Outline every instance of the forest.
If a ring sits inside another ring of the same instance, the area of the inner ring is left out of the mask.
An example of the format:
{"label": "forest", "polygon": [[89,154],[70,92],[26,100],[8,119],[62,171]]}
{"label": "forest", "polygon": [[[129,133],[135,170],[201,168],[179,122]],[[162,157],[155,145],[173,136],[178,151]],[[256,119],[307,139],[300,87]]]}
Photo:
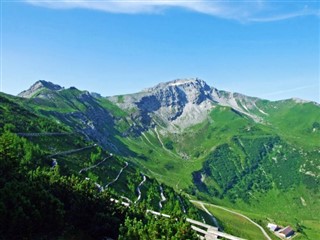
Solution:
{"label": "forest", "polygon": [[48,161],[44,152],[35,144],[9,131],[8,127],[4,127],[0,140],[0,239],[101,239],[107,237],[115,239],[197,239],[196,234],[191,229],[181,212],[171,212],[172,218],[156,218],[150,214],[146,214],[147,205],[145,201],[128,208],[110,199],[119,197],[108,191],[99,191],[93,181],[87,181],[84,177],[73,175],[62,175],[58,165],[54,166],[47,166],[41,163]]}

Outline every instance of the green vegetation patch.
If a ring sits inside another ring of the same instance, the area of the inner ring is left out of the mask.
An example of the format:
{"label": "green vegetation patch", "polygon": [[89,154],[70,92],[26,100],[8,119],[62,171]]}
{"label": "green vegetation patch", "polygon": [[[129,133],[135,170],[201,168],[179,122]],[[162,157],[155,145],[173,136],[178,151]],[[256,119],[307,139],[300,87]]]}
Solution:
{"label": "green vegetation patch", "polygon": [[265,237],[259,228],[243,217],[229,212],[219,208],[209,205],[205,205],[205,206],[214,216],[218,221],[220,226],[222,227],[223,231],[232,235],[250,240],[263,239],[265,239]]}

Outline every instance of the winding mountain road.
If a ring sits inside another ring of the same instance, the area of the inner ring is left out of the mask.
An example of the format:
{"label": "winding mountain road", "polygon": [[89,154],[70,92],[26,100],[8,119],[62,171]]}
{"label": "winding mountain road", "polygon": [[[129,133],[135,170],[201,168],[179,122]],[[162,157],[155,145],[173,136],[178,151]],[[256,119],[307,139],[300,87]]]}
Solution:
{"label": "winding mountain road", "polygon": [[162,186],[160,184],[160,188],[159,186],[160,190],[160,192],[161,200],[159,202],[159,206],[160,210],[161,210],[163,206],[162,203],[166,201],[167,200],[164,195]]}
{"label": "winding mountain road", "polygon": [[138,197],[134,203],[138,203],[136,202],[140,201],[141,197],[141,192],[140,188],[144,183],[146,180],[146,176],[142,174],[143,178],[143,179],[140,183],[137,188],[138,196]]}
{"label": "winding mountain road", "polygon": [[83,172],[85,172],[91,169],[96,167],[105,162],[105,161],[113,156],[111,153],[109,156],[105,158],[101,161],[96,164],[89,167],[84,168],[79,171],[79,175],[80,174]]}
{"label": "winding mountain road", "polygon": [[125,162],[125,166],[122,168],[121,169],[118,174],[116,178],[109,183],[105,185],[105,190],[107,188],[112,184],[116,182],[119,178],[124,169],[128,166],[128,162]]}
{"label": "winding mountain road", "polygon": [[77,149],[67,150],[69,151],[64,151],[52,154],[47,157],[52,157],[60,155],[66,155],[74,153],[85,150],[91,148],[98,146],[96,145],[98,144],[93,144],[95,145],[92,145],[85,147]]}

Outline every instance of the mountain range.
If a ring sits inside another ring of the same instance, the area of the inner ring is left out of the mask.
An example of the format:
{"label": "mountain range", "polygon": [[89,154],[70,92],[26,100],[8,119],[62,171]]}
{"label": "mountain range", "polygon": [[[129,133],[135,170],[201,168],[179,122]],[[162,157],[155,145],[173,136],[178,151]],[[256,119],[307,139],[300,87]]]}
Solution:
{"label": "mountain range", "polygon": [[[3,98],[9,99],[33,114],[52,121],[70,131],[79,133],[86,141],[96,143],[104,149],[119,156],[150,177],[193,199],[198,199],[233,208],[246,213],[262,222],[272,219],[280,223],[303,226],[305,239],[314,239],[319,235],[320,220],[318,212],[320,212],[320,107],[318,103],[295,99],[290,99],[279,101],[271,101],[216,89],[210,86],[204,80],[197,79],[180,79],[162,83],[137,93],[107,97],[74,88],[67,88],[42,80],[38,81],[27,90],[20,93],[18,97],[2,94]],[[30,132],[21,125],[17,127],[19,132]]]}

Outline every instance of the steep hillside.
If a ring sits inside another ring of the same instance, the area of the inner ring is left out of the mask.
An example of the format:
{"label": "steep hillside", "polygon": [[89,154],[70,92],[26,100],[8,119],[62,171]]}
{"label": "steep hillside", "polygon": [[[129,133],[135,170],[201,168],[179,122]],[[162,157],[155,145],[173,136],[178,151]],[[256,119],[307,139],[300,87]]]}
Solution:
{"label": "steep hillside", "polygon": [[[86,136],[69,127],[56,119],[43,117],[24,108],[25,100],[0,93],[0,171],[1,175],[0,180],[0,239],[17,239],[26,238],[41,239],[45,238],[56,239],[99,239],[108,237],[125,239],[155,234],[170,237],[197,239],[196,235],[191,229],[190,224],[184,221],[186,216],[200,220],[200,215],[194,206],[180,194],[175,192],[171,187],[165,185],[146,175],[132,163],[128,163],[121,157],[104,150]],[[151,214],[145,215],[147,209],[178,216],[180,221],[171,223],[170,227],[164,227],[170,220],[163,219],[156,222]],[[159,228],[157,233],[145,233],[139,226],[143,223],[148,229]],[[124,208],[111,199],[118,199],[130,207]],[[161,196],[166,196],[164,201]]]}
{"label": "steep hillside", "polygon": [[[82,134],[89,140],[96,142],[104,148],[116,153],[139,168],[143,172],[172,187],[177,191],[188,193],[190,197],[204,199],[208,201],[240,209],[254,215],[258,220],[265,221],[267,217],[286,224],[305,226],[304,237],[317,236],[320,219],[316,213],[320,211],[319,193],[320,165],[319,139],[320,109],[318,104],[294,99],[274,102],[219,90],[209,86],[204,81],[197,79],[180,79],[158,85],[138,93],[104,98],[98,95],[72,88],[68,89],[48,87],[53,84],[42,84],[41,90],[33,85],[28,92],[27,99],[16,99],[24,106],[35,113],[62,123],[69,128]],[[31,89],[37,89],[34,95]]]}

